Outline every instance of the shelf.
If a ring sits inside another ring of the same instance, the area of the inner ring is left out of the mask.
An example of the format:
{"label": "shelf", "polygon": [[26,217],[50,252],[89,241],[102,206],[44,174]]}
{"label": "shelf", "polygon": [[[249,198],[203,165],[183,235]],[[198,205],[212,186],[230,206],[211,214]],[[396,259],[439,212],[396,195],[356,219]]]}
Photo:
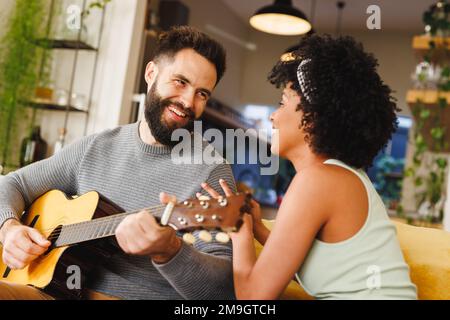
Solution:
{"label": "shelf", "polygon": [[422,36],[417,36],[413,37],[413,43],[412,45],[413,49],[418,50],[426,50],[430,49],[430,45],[429,44],[432,39],[435,42],[437,47],[443,47],[445,42],[446,42],[446,47],[449,51],[450,49],[450,38],[436,37],[431,37],[424,35],[420,35]]}
{"label": "shelf", "polygon": [[403,179],[403,173],[397,172],[388,172],[390,173],[386,173],[385,172],[384,177],[394,179]]}
{"label": "shelf", "polygon": [[450,92],[440,92],[438,96],[438,91],[434,90],[408,90],[406,100],[409,105],[412,105],[418,102],[419,99],[422,102],[427,105],[436,105],[438,102],[438,97],[441,97],[445,98],[447,100],[447,104],[449,104],[450,106]]}
{"label": "shelf", "polygon": [[97,51],[97,49],[83,42],[75,40],[70,40],[48,39],[37,39],[33,41],[37,45],[41,47],[53,49],[78,50]]}
{"label": "shelf", "polygon": [[[450,61],[450,56],[448,53],[450,50],[450,38],[438,37],[431,37],[424,35],[413,37],[412,46],[414,50],[419,57],[422,61],[425,57],[434,63],[441,63],[444,61]],[[430,41],[434,40],[436,46],[436,50],[430,50]]]}
{"label": "shelf", "polygon": [[[51,111],[57,111],[66,112],[67,110],[67,106],[55,104],[53,103],[43,102],[31,101],[26,104],[30,107],[37,109]],[[87,113],[87,111],[78,109],[72,106],[69,107],[69,112],[86,113]]]}

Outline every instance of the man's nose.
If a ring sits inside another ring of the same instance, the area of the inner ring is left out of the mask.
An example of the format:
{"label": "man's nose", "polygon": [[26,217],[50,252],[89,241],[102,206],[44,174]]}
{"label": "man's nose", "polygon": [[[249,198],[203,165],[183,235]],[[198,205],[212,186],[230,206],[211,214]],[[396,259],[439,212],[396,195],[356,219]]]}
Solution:
{"label": "man's nose", "polygon": [[181,97],[182,102],[185,108],[191,109],[191,110],[195,112],[194,104],[195,100],[195,90],[186,90]]}

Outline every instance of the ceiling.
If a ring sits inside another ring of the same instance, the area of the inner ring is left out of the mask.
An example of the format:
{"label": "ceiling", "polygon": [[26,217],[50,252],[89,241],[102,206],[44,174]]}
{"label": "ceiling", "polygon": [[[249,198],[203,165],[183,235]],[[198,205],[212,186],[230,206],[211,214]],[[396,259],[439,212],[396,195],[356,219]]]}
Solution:
{"label": "ceiling", "polygon": [[[378,5],[381,10],[381,30],[396,31],[405,31],[418,32],[423,31],[422,14],[433,4],[438,0],[346,0],[342,18],[342,30],[367,30],[366,23],[369,16],[366,12],[369,5]],[[315,29],[320,32],[336,30],[337,12],[336,0],[293,0],[294,6],[303,11],[311,20],[312,4],[316,3],[314,16],[312,20]],[[230,8],[246,23],[256,10],[266,5],[272,4],[275,0],[221,0]]]}

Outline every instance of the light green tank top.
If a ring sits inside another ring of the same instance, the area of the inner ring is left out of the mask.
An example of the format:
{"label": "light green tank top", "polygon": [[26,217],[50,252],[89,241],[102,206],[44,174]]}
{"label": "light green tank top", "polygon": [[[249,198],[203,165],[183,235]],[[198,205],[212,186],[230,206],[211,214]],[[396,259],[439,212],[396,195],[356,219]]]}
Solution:
{"label": "light green tank top", "polygon": [[362,228],[352,237],[344,241],[336,243],[326,243],[316,239],[313,244],[304,262],[296,275],[298,281],[308,293],[318,299],[417,299],[417,293],[416,286],[410,281],[409,266],[405,263],[396,234],[396,228],[389,218],[384,204],[364,171],[352,168],[338,160],[331,159],[324,162],[325,164],[336,165],[351,171],[359,177],[364,184],[368,197],[368,216]]}

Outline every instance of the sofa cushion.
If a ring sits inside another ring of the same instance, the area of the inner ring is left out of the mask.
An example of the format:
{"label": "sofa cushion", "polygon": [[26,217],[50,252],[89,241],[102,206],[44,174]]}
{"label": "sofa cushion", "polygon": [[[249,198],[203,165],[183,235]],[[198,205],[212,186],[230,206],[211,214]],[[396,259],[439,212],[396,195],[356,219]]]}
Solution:
{"label": "sofa cushion", "polygon": [[450,300],[450,233],[446,232],[442,230],[422,227],[417,227],[398,222],[394,222],[397,229],[397,235],[405,260],[409,266],[411,279],[417,286],[419,299],[446,300]]}

